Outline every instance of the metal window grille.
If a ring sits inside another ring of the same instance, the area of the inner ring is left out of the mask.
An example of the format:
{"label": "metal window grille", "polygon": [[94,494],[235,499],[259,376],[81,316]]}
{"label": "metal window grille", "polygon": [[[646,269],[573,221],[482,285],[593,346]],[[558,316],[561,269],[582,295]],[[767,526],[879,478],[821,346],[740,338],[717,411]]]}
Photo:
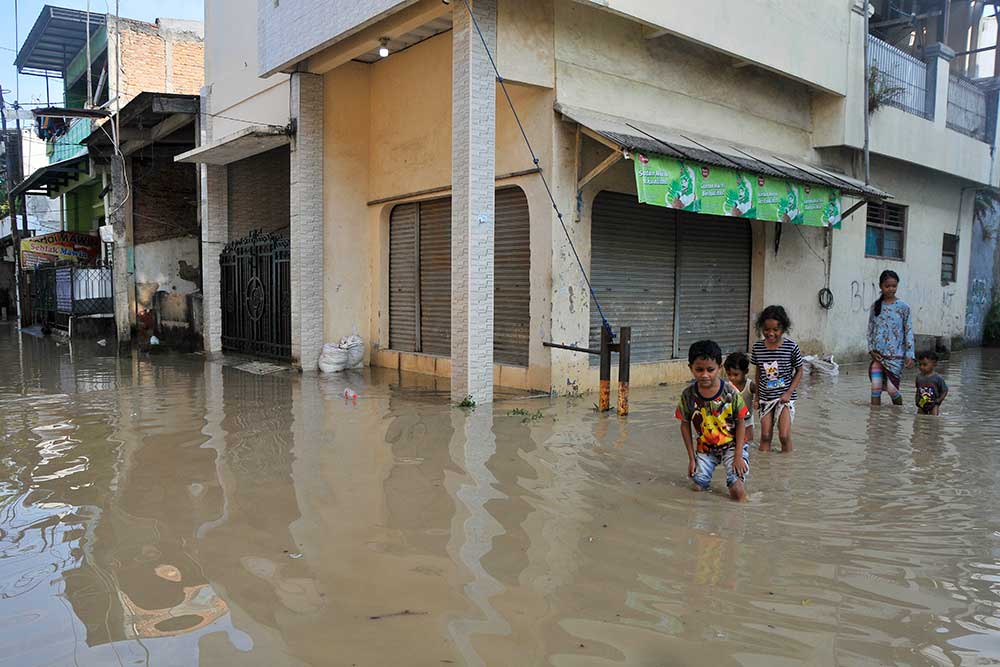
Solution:
{"label": "metal window grille", "polygon": [[906,223],[908,207],[896,204],[870,202],[867,207],[866,248],[865,253],[866,257],[899,260],[905,260]]}
{"label": "metal window grille", "polygon": [[946,124],[949,128],[984,142],[988,141],[987,102],[985,92],[971,80],[951,73],[949,80]]}
{"label": "metal window grille", "polygon": [[896,107],[915,115],[928,118],[926,86],[927,82],[927,64],[872,35],[868,35],[870,64],[877,70],[881,85],[901,89],[897,94],[884,101],[885,104]]}
{"label": "metal window grille", "polygon": [[942,284],[952,283],[956,281],[958,245],[959,236],[947,233],[943,235],[941,277]]}

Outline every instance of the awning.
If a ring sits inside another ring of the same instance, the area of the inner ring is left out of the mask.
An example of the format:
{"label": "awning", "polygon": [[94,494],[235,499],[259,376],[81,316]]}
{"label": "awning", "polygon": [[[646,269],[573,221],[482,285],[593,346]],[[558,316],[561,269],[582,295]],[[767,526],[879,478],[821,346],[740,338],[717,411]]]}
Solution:
{"label": "awning", "polygon": [[686,133],[682,136],[674,130],[649,123],[634,121],[589,110],[557,104],[555,109],[566,118],[586,128],[623,150],[633,153],[656,154],[688,161],[835,189],[846,195],[866,200],[879,200],[891,198],[889,193],[843,174],[757,148],[730,143]]}
{"label": "awning", "polygon": [[279,147],[290,143],[291,132],[286,128],[268,125],[252,125],[211,143],[180,154],[175,157],[176,162],[200,163],[214,165],[226,165]]}
{"label": "awning", "polygon": [[[168,150],[175,153],[191,149],[195,143],[195,120],[200,109],[199,96],[167,93],[142,92],[126,104],[117,114],[120,153],[127,156],[152,144],[158,146],[157,155]],[[99,127],[83,140],[92,156],[106,160],[116,153],[110,131]],[[109,122],[115,122],[116,118],[112,116]]]}
{"label": "awning", "polygon": [[52,163],[37,170],[11,190],[12,195],[41,195],[50,196],[51,189],[65,186],[80,175],[88,172],[88,154],[84,154],[58,162]]}
{"label": "awning", "polygon": [[103,28],[106,22],[106,15],[97,13],[88,13],[83,11],[45,5],[16,56],[15,64],[19,73],[39,75],[62,76],[71,62],[86,44],[88,22],[92,34]]}

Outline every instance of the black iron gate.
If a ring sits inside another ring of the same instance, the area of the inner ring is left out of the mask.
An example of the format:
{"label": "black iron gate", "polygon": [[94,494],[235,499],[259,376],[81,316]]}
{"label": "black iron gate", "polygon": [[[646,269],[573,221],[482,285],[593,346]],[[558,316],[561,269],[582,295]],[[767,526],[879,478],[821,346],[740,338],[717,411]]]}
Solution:
{"label": "black iron gate", "polygon": [[255,230],[246,237],[228,243],[220,255],[222,304],[222,345],[224,350],[282,359],[291,359],[290,274],[290,240]]}

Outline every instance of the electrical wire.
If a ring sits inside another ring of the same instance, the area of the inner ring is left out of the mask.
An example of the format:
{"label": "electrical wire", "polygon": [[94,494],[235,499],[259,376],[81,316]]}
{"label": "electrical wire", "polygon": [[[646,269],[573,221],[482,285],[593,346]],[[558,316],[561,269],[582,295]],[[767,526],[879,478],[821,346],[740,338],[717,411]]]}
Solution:
{"label": "electrical wire", "polygon": [[613,339],[614,333],[609,322],[606,317],[587,273],[566,226],[562,213],[557,204],[538,157],[533,148],[514,104],[506,86],[506,82],[500,73],[495,60],[468,0],[463,0],[473,25],[480,39],[495,74],[496,81],[499,83],[522,136],[532,158],[533,163],[542,182],[568,242],[602,320],[602,326]]}

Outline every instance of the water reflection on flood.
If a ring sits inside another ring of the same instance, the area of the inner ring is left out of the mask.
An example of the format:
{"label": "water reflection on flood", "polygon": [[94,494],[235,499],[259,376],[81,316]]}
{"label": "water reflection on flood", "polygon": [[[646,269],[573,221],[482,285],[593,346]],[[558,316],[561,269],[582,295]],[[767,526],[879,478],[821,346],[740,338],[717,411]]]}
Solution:
{"label": "water reflection on flood", "polygon": [[[194,356],[112,357],[94,344],[62,345],[0,329],[0,461],[0,665],[557,665],[975,665],[1000,663],[1000,525],[997,494],[1000,352],[970,350],[942,368],[952,390],[941,419],[867,407],[863,367],[834,379],[807,380],[796,421],[797,453],[754,455],[749,505],[727,503],[721,481],[710,495],[687,491],[684,454],[672,416],[676,388],[633,391],[633,413],[626,421],[592,412],[590,399],[510,400],[469,413],[449,407],[447,385],[433,379],[371,370],[329,378],[291,373],[256,375]],[[362,394],[357,402],[342,399],[348,385]]]}

